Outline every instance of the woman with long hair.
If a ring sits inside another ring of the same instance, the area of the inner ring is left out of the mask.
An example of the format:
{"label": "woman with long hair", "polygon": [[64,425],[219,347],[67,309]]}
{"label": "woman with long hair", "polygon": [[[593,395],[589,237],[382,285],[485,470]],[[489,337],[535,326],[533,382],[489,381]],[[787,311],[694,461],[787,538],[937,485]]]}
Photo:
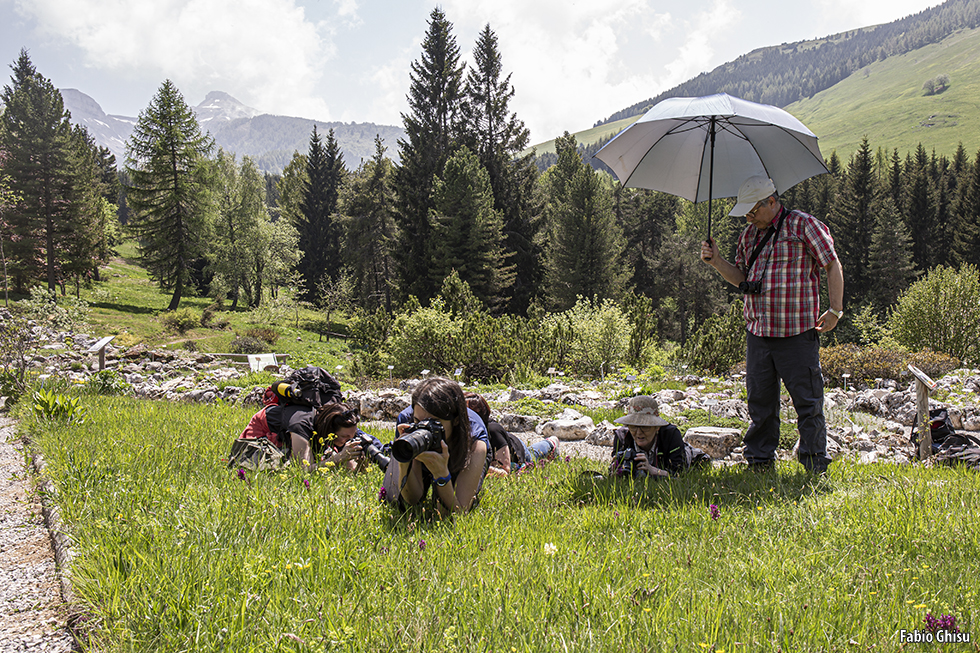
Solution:
{"label": "woman with long hair", "polygon": [[431,377],[421,382],[413,391],[411,407],[398,416],[398,438],[403,437],[412,430],[413,423],[436,420],[435,433],[440,427],[443,434],[436,450],[422,451],[406,462],[397,462],[394,458],[386,471],[385,486],[386,499],[403,507],[417,504],[424,499],[430,486],[434,486],[434,500],[438,502],[440,514],[467,511],[476,506],[489,463],[489,442],[485,426],[479,416],[467,407],[462,389],[457,382],[443,377]]}

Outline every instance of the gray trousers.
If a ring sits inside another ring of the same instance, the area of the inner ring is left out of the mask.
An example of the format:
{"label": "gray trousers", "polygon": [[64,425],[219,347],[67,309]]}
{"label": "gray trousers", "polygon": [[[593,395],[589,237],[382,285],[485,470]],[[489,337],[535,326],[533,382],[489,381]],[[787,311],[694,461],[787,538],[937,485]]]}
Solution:
{"label": "gray trousers", "polygon": [[743,455],[748,463],[764,463],[774,460],[779,440],[780,379],[789,393],[798,417],[799,438],[798,461],[810,471],[824,471],[831,461],[826,454],[826,424],[823,412],[823,382],[819,359],[819,336],[815,329],[794,336],[782,338],[762,338],[747,332],[746,375],[749,414],[751,423],[745,435]]}

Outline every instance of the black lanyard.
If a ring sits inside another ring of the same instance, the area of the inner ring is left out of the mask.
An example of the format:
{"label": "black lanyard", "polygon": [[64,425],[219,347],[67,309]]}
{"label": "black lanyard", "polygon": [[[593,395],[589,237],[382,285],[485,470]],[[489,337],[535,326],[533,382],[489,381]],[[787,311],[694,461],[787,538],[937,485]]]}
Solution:
{"label": "black lanyard", "polygon": [[[745,273],[747,278],[752,267],[766,244],[775,233],[777,241],[778,239],[778,233],[784,217],[788,212],[785,207],[781,207],[780,213],[776,220],[775,228],[769,229],[761,241],[756,246],[749,260]],[[767,259],[766,266],[768,266],[770,255]],[[775,247],[775,240],[772,246]],[[765,276],[765,270],[762,275]]]}

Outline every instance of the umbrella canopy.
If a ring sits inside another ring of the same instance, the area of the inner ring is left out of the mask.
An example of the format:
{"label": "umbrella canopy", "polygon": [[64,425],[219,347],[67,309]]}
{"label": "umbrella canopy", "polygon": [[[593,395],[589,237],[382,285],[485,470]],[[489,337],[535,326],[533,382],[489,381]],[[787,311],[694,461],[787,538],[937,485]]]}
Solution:
{"label": "umbrella canopy", "polygon": [[781,193],[801,181],[827,171],[814,134],[796,118],[780,108],[751,102],[724,93],[698,98],[672,98],[661,101],[597,152],[595,156],[611,168],[625,187],[647,188],[673,194],[695,202],[736,195],[741,184],[750,176],[763,175],[772,179],[777,191]]}

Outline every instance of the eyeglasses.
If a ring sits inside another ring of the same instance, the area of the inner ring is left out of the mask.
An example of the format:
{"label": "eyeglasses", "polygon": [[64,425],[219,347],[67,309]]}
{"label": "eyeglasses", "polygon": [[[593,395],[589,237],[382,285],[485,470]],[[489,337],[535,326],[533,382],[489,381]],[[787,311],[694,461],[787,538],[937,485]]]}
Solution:
{"label": "eyeglasses", "polygon": [[746,213],[746,217],[754,217],[758,210],[764,205],[768,206],[769,197],[767,197],[755,204],[755,205],[750,211]]}

